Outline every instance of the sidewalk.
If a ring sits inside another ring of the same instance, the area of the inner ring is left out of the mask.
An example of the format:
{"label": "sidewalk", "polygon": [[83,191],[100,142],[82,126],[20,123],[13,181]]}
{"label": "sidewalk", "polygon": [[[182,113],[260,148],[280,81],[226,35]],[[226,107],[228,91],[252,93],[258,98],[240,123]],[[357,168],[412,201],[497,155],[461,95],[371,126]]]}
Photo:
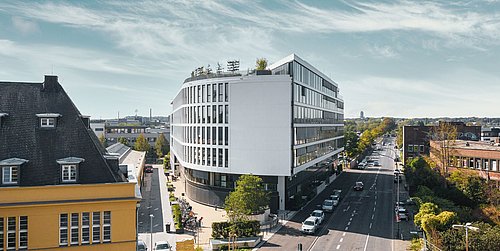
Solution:
{"label": "sidewalk", "polygon": [[[213,222],[227,221],[226,213],[224,209],[218,208],[218,209],[192,201],[186,196],[182,196],[183,192],[185,195],[185,187],[184,178],[183,176],[179,178],[173,183],[175,190],[174,194],[178,198],[184,198],[189,203],[198,219],[203,218],[201,227],[199,231],[199,236],[195,239],[195,243],[199,243],[200,246],[205,250],[209,250],[209,240],[211,237],[212,228],[211,227]],[[191,239],[195,237],[195,233],[185,231],[185,234],[177,234],[176,237],[178,241],[186,239]],[[168,194],[166,198],[168,202]],[[172,215],[171,218],[172,221]]]}

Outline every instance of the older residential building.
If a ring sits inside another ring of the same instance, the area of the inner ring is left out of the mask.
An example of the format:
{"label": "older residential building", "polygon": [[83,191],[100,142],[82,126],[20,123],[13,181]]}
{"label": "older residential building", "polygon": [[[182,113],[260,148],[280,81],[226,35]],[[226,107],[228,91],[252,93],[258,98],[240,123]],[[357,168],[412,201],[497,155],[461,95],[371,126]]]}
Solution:
{"label": "older residential building", "polygon": [[[496,181],[498,186],[500,183],[500,145],[496,143],[470,141],[459,140],[450,143],[448,165],[449,169],[453,169],[457,168],[470,170],[474,170],[483,178]],[[440,150],[442,146],[439,141],[431,141],[430,146]],[[431,153],[431,158],[438,158],[433,153]]]}
{"label": "older residential building", "polygon": [[[403,164],[407,164],[407,161],[417,156],[426,155],[428,156],[430,152],[430,143],[431,135],[433,131],[436,126],[428,126],[421,125],[417,126],[403,126]],[[448,123],[456,127],[457,131],[457,139],[461,140],[478,141],[480,140],[481,128],[480,126],[468,126],[462,122],[442,122],[442,121],[438,123]]]}
{"label": "older residential building", "polygon": [[89,127],[89,118],[81,115],[77,108],[59,83],[57,76],[45,76],[45,81],[40,83],[0,82],[0,237],[0,250],[136,250],[136,206],[140,198],[135,182],[129,182],[126,176],[119,169],[117,157],[109,156]]}
{"label": "older residential building", "polygon": [[482,128],[481,133],[481,141],[491,142],[500,143],[500,128]]}
{"label": "older residential building", "polygon": [[339,155],[343,150],[343,115],[344,103],[340,95],[337,83],[308,63],[297,56],[293,54],[268,67],[271,71],[258,71],[254,74],[229,73],[225,74],[209,74],[186,79],[173,102],[173,112],[171,118],[171,154],[172,166],[178,167],[186,178],[186,186],[187,196],[196,201],[213,206],[222,206],[227,195],[235,186],[235,182],[240,175],[250,173],[262,177],[266,188],[271,194],[271,210],[290,208],[294,198],[316,192],[316,186],[333,174]]}

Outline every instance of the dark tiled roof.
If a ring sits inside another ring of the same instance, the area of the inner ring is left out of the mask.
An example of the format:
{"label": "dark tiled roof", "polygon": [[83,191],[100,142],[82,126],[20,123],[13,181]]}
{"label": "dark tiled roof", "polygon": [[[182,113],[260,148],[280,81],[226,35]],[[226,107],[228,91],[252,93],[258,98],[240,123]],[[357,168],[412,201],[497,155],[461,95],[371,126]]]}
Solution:
{"label": "dark tiled roof", "polygon": [[[78,183],[84,184],[121,182],[126,181],[124,176],[119,172],[118,167],[109,162],[103,157],[107,153],[93,132],[85,124],[81,114],[58,82],[56,76],[45,76],[45,83],[0,82],[0,113],[8,113],[2,119],[0,127],[0,161],[13,158],[29,160],[20,167],[19,186],[53,185],[61,184],[61,170],[57,160],[73,157],[84,159],[79,165]],[[54,113],[62,115],[57,120],[56,128],[41,128],[38,115],[46,113]]]}

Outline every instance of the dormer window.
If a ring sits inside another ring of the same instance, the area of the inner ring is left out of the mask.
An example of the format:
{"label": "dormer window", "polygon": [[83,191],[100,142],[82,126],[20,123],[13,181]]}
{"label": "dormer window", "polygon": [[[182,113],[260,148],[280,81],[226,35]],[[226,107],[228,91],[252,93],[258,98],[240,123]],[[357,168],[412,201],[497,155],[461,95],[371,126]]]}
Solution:
{"label": "dormer window", "polygon": [[58,118],[62,116],[61,115],[56,113],[45,113],[41,114],[36,114],[37,118],[38,116],[40,120],[40,127],[45,128],[52,128],[56,127],[57,121]]}
{"label": "dormer window", "polygon": [[18,158],[12,158],[0,161],[1,176],[1,184],[4,185],[17,185],[19,181],[20,166],[29,161],[27,160],[26,160]]}
{"label": "dormer window", "polygon": [[61,165],[61,182],[66,183],[74,183],[78,181],[78,170],[80,163],[84,162],[84,158],[72,157],[67,157],[69,158],[65,158],[57,160],[57,163]]}

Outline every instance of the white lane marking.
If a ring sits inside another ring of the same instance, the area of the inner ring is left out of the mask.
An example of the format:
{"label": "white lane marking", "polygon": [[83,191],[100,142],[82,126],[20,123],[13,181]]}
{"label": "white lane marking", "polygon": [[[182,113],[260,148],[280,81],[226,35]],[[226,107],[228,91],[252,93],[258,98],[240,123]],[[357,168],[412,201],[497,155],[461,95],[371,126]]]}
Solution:
{"label": "white lane marking", "polygon": [[346,235],[345,231],[342,236],[345,236]]}
{"label": "white lane marking", "polygon": [[372,224],[371,222],[369,228],[371,229],[372,228]]}
{"label": "white lane marking", "polygon": [[367,249],[368,240],[370,236],[368,233],[366,240],[364,250],[364,251],[368,250]]}
{"label": "white lane marking", "polygon": [[349,228],[350,227],[345,227],[345,231],[347,231]]}
{"label": "white lane marking", "polygon": [[373,220],[374,219],[374,215],[373,213],[371,219]]}
{"label": "white lane marking", "polygon": [[352,217],[348,220],[351,221],[352,221]]}
{"label": "white lane marking", "polygon": [[339,242],[343,242],[343,238],[341,238]]}
{"label": "white lane marking", "polygon": [[347,222],[349,223],[346,225],[350,226],[351,222]]}
{"label": "white lane marking", "polygon": [[376,207],[377,202],[376,204],[376,201],[374,203]]}
{"label": "white lane marking", "polygon": [[374,206],[373,210],[375,213],[376,208]]}
{"label": "white lane marking", "polygon": [[336,250],[340,249],[340,245],[341,244],[337,245],[336,249],[338,249]]}

